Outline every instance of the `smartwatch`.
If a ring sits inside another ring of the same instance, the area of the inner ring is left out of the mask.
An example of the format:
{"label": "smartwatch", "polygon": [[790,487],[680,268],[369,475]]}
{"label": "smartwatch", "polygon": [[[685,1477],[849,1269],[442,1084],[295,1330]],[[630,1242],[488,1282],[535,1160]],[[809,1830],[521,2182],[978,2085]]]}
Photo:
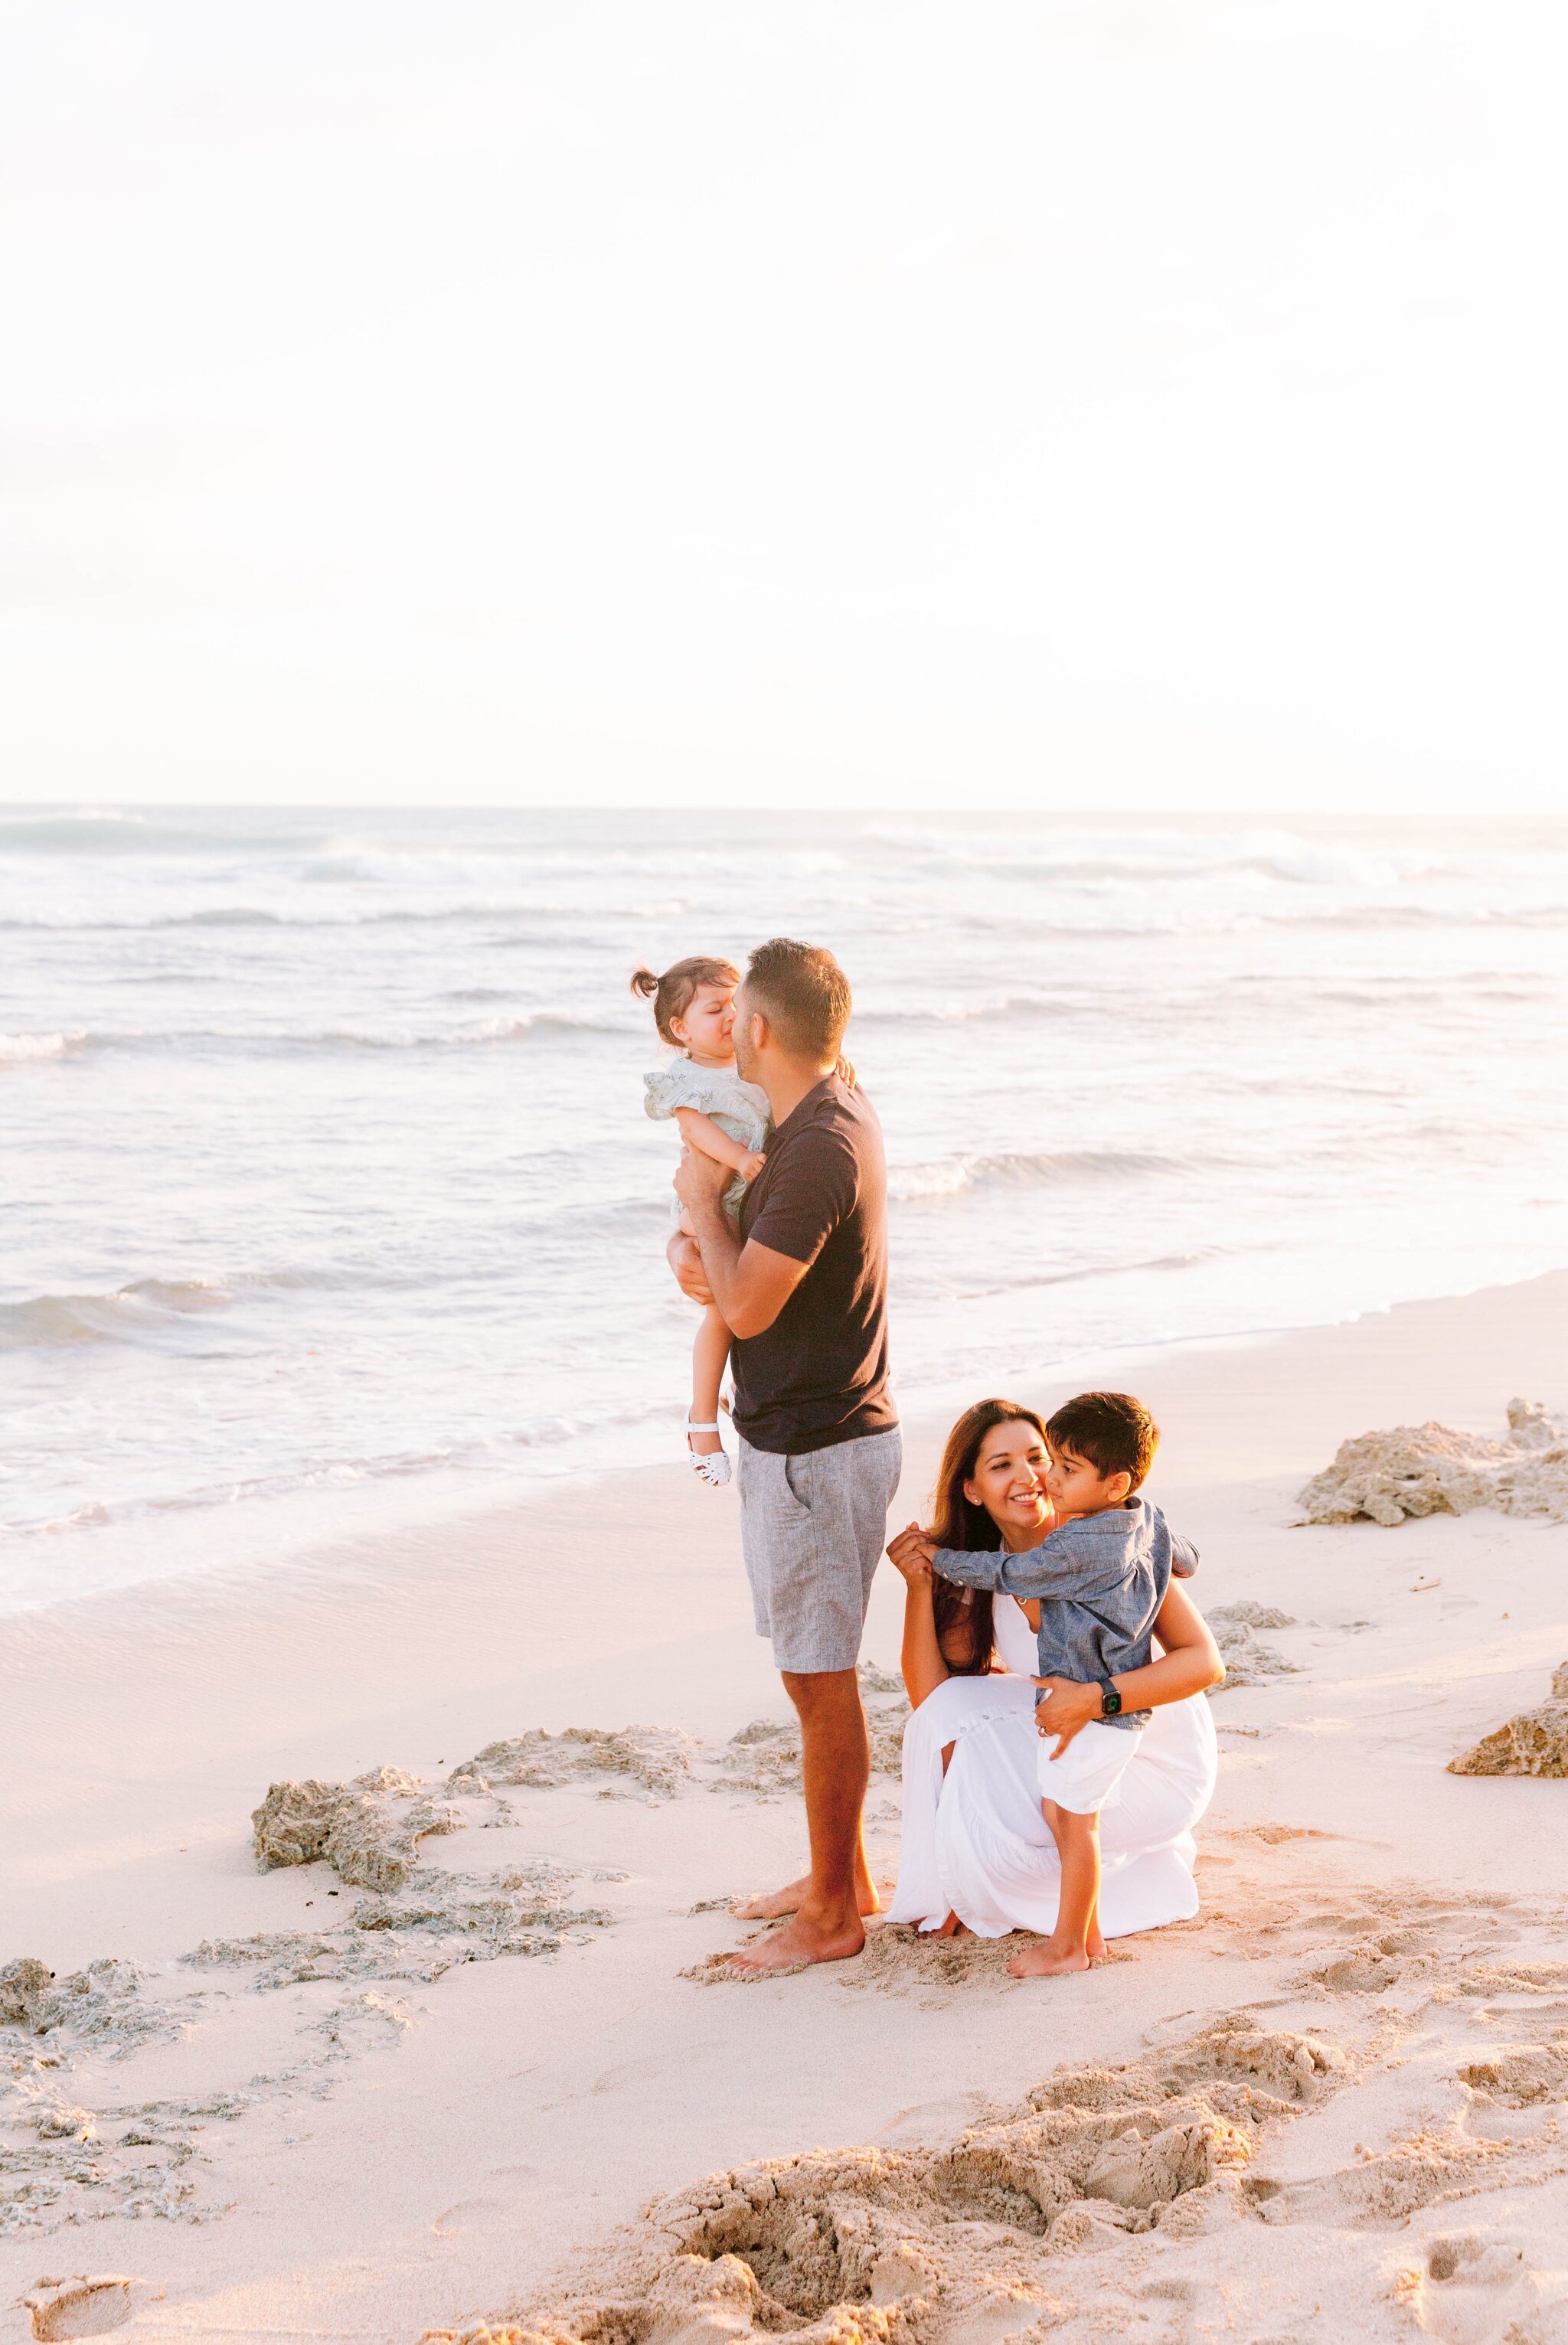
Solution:
{"label": "smartwatch", "polygon": [[1122,1697],[1111,1679],[1099,1681],[1102,1699],[1102,1716],[1105,1718],[1115,1717],[1120,1713],[1123,1708]]}

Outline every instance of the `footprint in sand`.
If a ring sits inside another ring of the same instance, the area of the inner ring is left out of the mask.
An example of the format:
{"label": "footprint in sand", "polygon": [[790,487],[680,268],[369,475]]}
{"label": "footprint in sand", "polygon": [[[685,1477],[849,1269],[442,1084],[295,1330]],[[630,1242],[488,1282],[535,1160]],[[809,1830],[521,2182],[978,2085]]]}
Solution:
{"label": "footprint in sand", "polygon": [[[1058,2070],[1010,2109],[931,2105],[904,2111],[877,2145],[818,2150],[714,2175],[652,2206],[619,2243],[610,2270],[597,2255],[584,2291],[530,2320],[559,2342],[667,2334],[741,2340],[798,2338],[800,2345],[887,2345],[904,2300],[941,2303],[942,2334],[953,2345],[989,2345],[1041,2321],[1079,2257],[1114,2250],[1145,2257],[1157,2227],[1154,2279],[1171,2243],[1198,2238],[1213,2225],[1250,2228],[1257,2210],[1240,2188],[1257,2145],[1340,2089],[1349,2075],[1341,2054],[1315,2038],[1260,2026],[1240,2013],[1125,2065]],[[941,2147],[925,2138],[943,2118],[969,2126]]]}
{"label": "footprint in sand", "polygon": [[43,2345],[104,2335],[127,2325],[148,2291],[144,2284],[120,2276],[77,2276],[67,2279],[45,2279],[21,2300],[30,2316],[32,2336]]}
{"label": "footprint in sand", "polygon": [[1520,2247],[1494,2239],[1488,2241],[1472,2235],[1441,2236],[1429,2242],[1423,2265],[1403,2273],[1395,2292],[1409,2306],[1422,2331],[1447,2345],[1509,2345],[1509,2340],[1530,2340],[1530,2345],[1558,2345],[1568,2334],[1568,2303],[1542,2304],[1540,2286]]}
{"label": "footprint in sand", "polygon": [[430,2228],[437,2237],[445,2238],[462,2235],[473,2228],[475,2220],[502,2211],[502,2202],[483,2198],[455,2203],[433,2219]]}

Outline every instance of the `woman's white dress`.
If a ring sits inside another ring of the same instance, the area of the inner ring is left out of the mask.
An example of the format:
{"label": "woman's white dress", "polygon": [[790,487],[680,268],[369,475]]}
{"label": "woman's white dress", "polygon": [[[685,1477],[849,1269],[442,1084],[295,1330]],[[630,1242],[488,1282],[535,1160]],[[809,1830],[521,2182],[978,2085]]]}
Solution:
{"label": "woman's white dress", "polygon": [[[999,1594],[993,1605],[997,1656],[1010,1674],[949,1678],[911,1714],[903,1739],[903,1833],[899,1881],[888,1920],[932,1931],[952,1912],[979,1936],[996,1936],[1019,1929],[1047,1935],[1055,1924],[1060,1866],[1038,1793],[1033,1675],[1038,1668],[1036,1639],[1017,1602]],[[1217,1780],[1217,1741],[1207,1699],[1200,1695],[1155,1710],[1122,1781],[1119,1801],[1101,1815],[1101,1926],[1107,1938],[1148,1930],[1197,1914],[1193,1829],[1209,1804]],[[944,1777],[941,1751],[950,1741],[955,1747]]]}

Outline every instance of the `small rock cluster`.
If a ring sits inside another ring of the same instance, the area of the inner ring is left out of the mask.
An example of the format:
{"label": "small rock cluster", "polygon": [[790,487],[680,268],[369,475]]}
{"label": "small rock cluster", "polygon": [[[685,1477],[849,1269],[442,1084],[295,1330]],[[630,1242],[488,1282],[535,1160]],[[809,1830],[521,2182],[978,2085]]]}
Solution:
{"label": "small rock cluster", "polygon": [[[623,1730],[571,1727],[554,1734],[540,1729],[491,1743],[453,1771],[444,1788],[451,1797],[481,1795],[497,1785],[550,1790],[594,1776],[626,1777],[657,1797],[670,1796],[681,1789],[691,1770],[691,1755],[697,1746],[678,1731],[632,1726]],[[612,1797],[616,1787],[612,1783],[600,1795]]]}

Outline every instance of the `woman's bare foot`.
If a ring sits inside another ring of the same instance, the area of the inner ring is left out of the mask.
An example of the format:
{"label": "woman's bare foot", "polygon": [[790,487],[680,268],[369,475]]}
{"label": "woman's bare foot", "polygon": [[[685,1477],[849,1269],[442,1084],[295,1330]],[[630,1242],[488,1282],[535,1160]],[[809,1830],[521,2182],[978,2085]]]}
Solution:
{"label": "woman's bare foot", "polygon": [[799,1914],[787,1926],[738,1951],[730,1958],[729,1968],[756,1975],[797,1970],[809,1964],[853,1957],[862,1952],[866,1934],[857,1922],[826,1929],[809,1923]]}
{"label": "woman's bare foot", "polygon": [[962,1934],[969,1934],[967,1927],[954,1913],[950,1911],[942,1923],[932,1935],[940,1938],[952,1938]]}
{"label": "woman's bare foot", "polygon": [[1091,1961],[1105,1959],[1108,1954],[1108,1947],[1102,1933],[1096,1925],[1088,1934],[1086,1942],[1086,1951]]}
{"label": "woman's bare foot", "polygon": [[1054,1975],[1086,1971],[1090,1964],[1090,1956],[1082,1943],[1061,1949],[1050,1939],[1044,1939],[1013,1955],[1008,1962],[1007,1970],[1015,1977]]}
{"label": "woman's bare foot", "polygon": [[[811,1885],[809,1874],[789,1883],[775,1893],[759,1893],[732,1909],[737,1917],[744,1921],[778,1920],[797,1914],[809,1896]],[[864,1918],[881,1911],[878,1888],[866,1874],[857,1883],[857,1911]]]}

